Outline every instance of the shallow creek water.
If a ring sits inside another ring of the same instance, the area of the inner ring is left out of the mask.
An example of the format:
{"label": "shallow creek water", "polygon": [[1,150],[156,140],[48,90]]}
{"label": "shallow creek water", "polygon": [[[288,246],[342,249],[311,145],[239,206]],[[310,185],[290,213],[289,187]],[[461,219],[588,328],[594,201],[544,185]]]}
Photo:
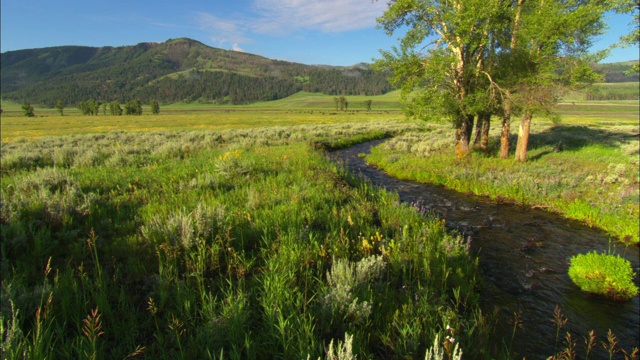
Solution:
{"label": "shallow creek water", "polygon": [[483,277],[482,304],[485,314],[497,310],[500,323],[497,329],[509,338],[513,327],[509,323],[515,312],[522,311],[523,327],[516,335],[511,352],[514,358],[543,359],[553,354],[556,330],[552,322],[555,306],[559,305],[563,313],[569,320],[561,332],[558,346],[560,349],[567,331],[571,331],[572,337],[577,343],[578,359],[585,356],[584,337],[593,329],[597,337],[597,354],[592,351],[590,358],[601,358],[605,356],[601,342],[606,340],[607,330],[612,329],[622,347],[627,350],[640,345],[640,302],[637,296],[630,302],[614,302],[590,296],[580,291],[571,281],[567,274],[570,258],[574,255],[593,251],[604,252],[611,250],[631,261],[635,273],[639,273],[639,246],[627,247],[611,240],[607,235],[580,222],[569,220],[547,211],[509,204],[497,204],[486,198],[459,193],[438,186],[398,180],[365,163],[357,154],[368,153],[371,147],[380,144],[383,140],[377,140],[330,153],[333,159],[344,164],[352,174],[357,174],[374,185],[398,193],[401,201],[415,204],[432,211],[445,220],[448,228],[457,230],[472,239],[472,250],[479,256],[480,268]]}

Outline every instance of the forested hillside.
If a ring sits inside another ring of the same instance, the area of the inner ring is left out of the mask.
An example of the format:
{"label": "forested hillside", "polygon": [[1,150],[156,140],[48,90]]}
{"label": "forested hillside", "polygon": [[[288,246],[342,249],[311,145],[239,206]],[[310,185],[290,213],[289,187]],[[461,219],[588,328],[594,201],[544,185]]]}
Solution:
{"label": "forested hillside", "polygon": [[13,51],[1,54],[2,98],[19,102],[27,102],[52,106],[60,99],[69,107],[87,99],[125,102],[136,97],[145,103],[153,99],[166,103],[177,102],[210,101],[239,104],[283,98],[299,91],[320,92],[331,95],[380,95],[392,90],[386,79],[387,75],[373,72],[368,66],[361,64],[351,67],[312,66],[269,59],[259,56],[245,53],[212,48],[194,40],[181,38],[161,43],[143,43],[133,46],[95,48],[91,47],[69,46]]}
{"label": "forested hillside", "polygon": [[638,74],[630,71],[633,65],[638,63],[636,61],[630,61],[626,62],[610,63],[598,64],[594,65],[594,68],[605,76],[605,81],[608,83],[631,82],[638,82],[639,78]]}

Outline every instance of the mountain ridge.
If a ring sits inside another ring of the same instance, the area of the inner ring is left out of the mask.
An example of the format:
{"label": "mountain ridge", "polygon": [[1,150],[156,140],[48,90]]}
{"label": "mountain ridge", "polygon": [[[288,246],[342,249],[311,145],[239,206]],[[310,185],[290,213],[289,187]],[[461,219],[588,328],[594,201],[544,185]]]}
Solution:
{"label": "mountain ridge", "polygon": [[268,59],[259,55],[210,47],[190,38],[167,39],[164,43],[141,42],[135,45],[114,47],[61,46],[10,51],[0,54],[2,73],[2,97],[13,101],[38,103],[52,106],[58,99],[67,104],[74,104],[89,99],[124,102],[136,97],[144,101],[155,99],[163,102],[194,101],[204,101],[242,103],[283,98],[299,91],[321,92],[331,95],[380,95],[392,90],[384,74],[374,73],[366,63],[346,67],[317,65],[308,65],[285,61]]}

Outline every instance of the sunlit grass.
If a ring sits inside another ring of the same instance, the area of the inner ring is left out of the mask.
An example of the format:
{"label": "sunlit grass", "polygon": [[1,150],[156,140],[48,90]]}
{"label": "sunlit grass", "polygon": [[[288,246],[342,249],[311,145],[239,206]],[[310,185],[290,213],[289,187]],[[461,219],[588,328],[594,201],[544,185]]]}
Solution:
{"label": "sunlit grass", "polygon": [[[390,164],[404,164],[399,176],[409,175],[425,181],[462,185],[458,190],[512,198],[525,204],[545,204],[618,234],[627,234],[638,228],[637,160],[637,137],[625,140],[633,126],[610,127],[611,117],[595,117],[586,122],[581,118],[590,108],[578,108],[565,124],[581,123],[590,127],[554,127],[549,122],[535,128],[528,164],[476,154],[462,167],[448,147],[454,133],[450,126],[433,126],[403,121],[399,111],[372,111],[334,111],[332,97],[299,94],[287,103],[234,107],[179,104],[161,107],[161,114],[136,117],[79,116],[76,109],[66,109],[62,118],[52,109],[36,109],[36,118],[27,119],[19,114],[19,105],[3,107],[2,128],[2,291],[4,354],[13,356],[79,358],[101,353],[106,358],[144,357],[149,358],[316,358],[326,354],[327,345],[348,338],[359,358],[422,358],[433,340],[456,333],[458,344],[470,358],[495,357],[501,345],[486,317],[478,309],[476,265],[461,237],[446,233],[443,222],[400,203],[397,197],[358,182],[326,159],[316,150],[400,134],[389,153],[375,152]],[[567,148],[558,154],[553,150],[561,140]],[[538,199],[533,192],[552,196]]]}
{"label": "sunlit grass", "polygon": [[8,116],[2,118],[2,142],[10,142],[22,137],[29,139],[51,136],[78,134],[104,133],[118,131],[137,132],[200,130],[248,129],[260,127],[356,123],[369,123],[381,120],[402,120],[402,114],[395,112],[391,113],[347,112],[310,112],[293,111],[289,112],[281,111],[244,110],[230,111],[219,110],[217,111],[186,113],[177,113],[162,112],[158,115],[126,116],[114,116],[106,115],[91,116],[71,115],[62,117],[57,115],[31,118]]}
{"label": "sunlit grass", "polygon": [[[537,123],[533,127],[529,151],[529,161],[523,164],[510,159],[495,158],[500,143],[498,129],[493,129],[489,155],[477,151],[466,159],[460,160],[455,157],[455,143],[450,126],[430,125],[427,132],[406,134],[392,140],[378,148],[367,159],[394,176],[423,182],[440,184],[459,191],[488,196],[493,199],[507,199],[527,206],[540,206],[605,230],[621,240],[630,243],[638,243],[639,223],[638,127],[634,125],[609,126],[602,124],[593,127],[575,124],[560,125]],[[516,139],[513,135],[512,140],[514,146]]]}
{"label": "sunlit grass", "polygon": [[328,344],[341,342],[348,334],[354,354],[362,358],[422,357],[433,340],[455,331],[461,349],[471,355],[490,351],[474,344],[487,343],[491,328],[477,306],[477,266],[462,238],[446,233],[443,222],[400,203],[396,196],[363,184],[332,163],[317,147],[375,138],[418,127],[409,123],[380,122],[257,128],[247,130],[117,133],[52,137],[5,143],[2,149],[2,195],[0,225],[2,236],[2,302],[8,310],[2,314],[3,356],[38,358],[123,358],[134,357],[160,359],[193,358],[323,358]]}

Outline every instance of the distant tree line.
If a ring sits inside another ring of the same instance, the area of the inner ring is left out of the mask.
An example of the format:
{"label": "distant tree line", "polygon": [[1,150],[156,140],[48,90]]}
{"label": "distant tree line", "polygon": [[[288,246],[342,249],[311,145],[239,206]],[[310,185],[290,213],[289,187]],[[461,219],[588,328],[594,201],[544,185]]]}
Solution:
{"label": "distant tree line", "polygon": [[216,72],[194,70],[176,77],[166,77],[143,88],[138,92],[140,99],[146,99],[153,95],[162,101],[169,103],[182,101],[189,102],[200,100],[220,103],[245,104],[260,101],[269,101],[284,98],[300,91],[315,92],[321,92],[330,95],[380,95],[392,90],[384,75],[368,71],[366,75],[352,76],[342,74],[337,70],[310,71],[305,77],[250,77],[227,72]]}
{"label": "distant tree line", "polygon": [[390,75],[383,72],[379,73],[371,70],[364,70],[347,72],[341,71],[337,70],[316,70],[309,72],[309,82],[303,85],[302,90],[310,92],[318,92],[330,95],[382,95],[394,89],[386,78]]}
{"label": "distant tree line", "polygon": [[24,84],[18,88],[11,86],[3,86],[3,95],[5,99],[21,102],[27,101],[53,107],[60,101],[66,104],[78,106],[85,114],[97,114],[96,105],[90,103],[85,99],[114,99],[122,103],[133,98],[145,103],[155,99],[162,103],[205,101],[211,101],[220,103],[243,104],[281,99],[300,91],[318,92],[330,95],[379,95],[394,90],[387,80],[388,74],[374,72],[370,70],[344,71],[333,69],[318,69],[304,70],[299,76],[292,67],[291,73],[284,71],[278,76],[257,77],[229,72],[194,70],[176,76],[172,75],[156,78],[157,74],[136,67],[119,74],[102,74],[106,69],[99,70],[94,73],[76,74],[56,78],[55,81],[42,81]]}
{"label": "distant tree line", "polygon": [[[103,115],[107,115],[107,112],[113,116],[130,115],[142,115],[142,104],[140,100],[136,99],[132,101],[127,101],[124,105],[124,110],[118,101],[107,102],[103,102],[99,100],[90,99],[86,101],[80,101],[77,106],[82,115],[99,115],[101,108]],[[34,116],[34,110],[30,103],[25,103],[22,107],[24,115],[30,117]],[[152,114],[158,114],[160,110],[160,106],[158,101],[154,99],[149,102]],[[60,100],[58,100],[55,107],[62,117],[64,114],[64,103]]]}

